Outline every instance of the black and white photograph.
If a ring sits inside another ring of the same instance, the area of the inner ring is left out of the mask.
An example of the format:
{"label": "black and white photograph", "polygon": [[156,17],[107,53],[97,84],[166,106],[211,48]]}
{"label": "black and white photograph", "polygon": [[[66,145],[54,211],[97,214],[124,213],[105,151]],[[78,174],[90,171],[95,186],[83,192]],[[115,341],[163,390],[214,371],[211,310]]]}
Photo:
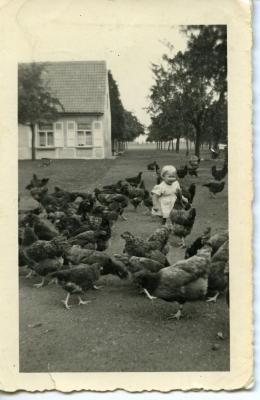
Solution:
{"label": "black and white photograph", "polygon": [[[241,191],[246,178],[243,170],[239,173],[234,162],[242,159],[242,153],[238,153],[230,120],[236,106],[234,95],[232,42],[234,34],[226,18],[214,18],[208,23],[190,18],[177,21],[166,16],[168,1],[141,8],[147,12],[141,24],[140,3],[133,1],[134,10],[130,10],[129,2],[103,0],[95,10],[95,1],[64,2],[50,11],[42,1],[24,4],[17,16],[18,25],[24,40],[16,65],[17,113],[17,228],[16,241],[18,245],[17,270],[19,374],[46,373],[232,373],[232,356],[231,326],[235,302],[234,258],[229,242],[238,249],[241,244],[241,264],[244,260],[251,220],[245,226],[243,243],[236,244],[233,207],[235,195],[229,180],[241,175]],[[149,15],[157,9],[161,13],[157,25]],[[250,308],[250,294],[246,295],[244,305]],[[242,192],[235,207],[243,207]],[[245,142],[245,172],[248,147]],[[249,270],[244,283],[250,283]],[[245,194],[244,205],[247,212],[247,198]],[[112,15],[117,8],[114,18],[101,15]]]}

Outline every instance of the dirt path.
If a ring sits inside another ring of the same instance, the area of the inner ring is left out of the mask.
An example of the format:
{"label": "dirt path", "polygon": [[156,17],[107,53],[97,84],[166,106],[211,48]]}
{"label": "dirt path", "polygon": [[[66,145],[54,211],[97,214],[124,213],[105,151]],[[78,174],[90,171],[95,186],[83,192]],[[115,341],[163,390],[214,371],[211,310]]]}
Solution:
{"label": "dirt path", "polygon": [[[203,302],[187,303],[184,309],[186,317],[178,322],[168,321],[167,316],[176,310],[176,303],[167,303],[160,300],[152,302],[140,295],[129,281],[122,281],[112,276],[101,278],[104,290],[97,292],[92,290],[86,297],[93,302],[82,307],[74,306],[69,312],[63,308],[60,300],[66,297],[64,291],[60,287],[48,286],[41,289],[34,289],[31,285],[40,280],[35,278],[30,281],[20,276],[20,368],[22,372],[131,371],[223,371],[229,369],[229,312],[224,299],[220,298],[216,304]],[[130,151],[107,165],[109,171],[105,174],[103,168],[87,186],[90,191],[96,186],[114,182],[122,178],[136,175],[140,171],[146,170],[147,163],[156,160],[162,165],[171,163],[178,166],[186,162],[184,156],[166,152],[151,151]],[[227,189],[215,200],[209,199],[208,191],[200,186],[202,182],[209,181],[212,161],[202,161],[197,183],[197,192],[194,203],[198,213],[192,233],[186,242],[191,242],[206,226],[211,225],[213,232],[227,228]],[[158,226],[158,221],[145,213],[141,206],[135,213],[130,205],[126,211],[127,222],[119,221],[114,226],[109,253],[121,253],[124,243],[119,234],[127,230],[145,238]],[[184,251],[175,247],[173,239],[169,257],[171,262],[183,258]],[[154,185],[155,178],[152,172],[145,171],[144,176],[145,183],[149,189]],[[21,165],[20,181],[22,186],[30,177],[31,172],[30,168],[24,173]],[[78,185],[83,186],[77,175],[74,177],[71,171],[71,181],[74,188]],[[56,168],[53,174],[59,182],[60,170]],[[220,341],[217,337],[217,332],[222,332],[225,339]],[[211,350],[215,342],[221,346],[215,351]],[[60,187],[70,188],[69,180]]]}

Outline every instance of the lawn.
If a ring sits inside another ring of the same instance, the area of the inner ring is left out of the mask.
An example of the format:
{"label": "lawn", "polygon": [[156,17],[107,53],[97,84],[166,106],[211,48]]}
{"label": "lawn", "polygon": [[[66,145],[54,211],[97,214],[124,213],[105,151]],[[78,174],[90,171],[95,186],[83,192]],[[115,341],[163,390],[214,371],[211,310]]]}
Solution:
{"label": "lawn", "polygon": [[[25,372],[134,371],[222,371],[229,370],[229,311],[223,296],[215,304],[202,301],[184,304],[185,317],[179,321],[169,321],[166,317],[177,309],[176,303],[167,303],[161,300],[150,301],[144,296],[140,295],[130,281],[123,281],[113,276],[102,277],[100,283],[105,287],[100,291],[91,291],[85,296],[93,302],[84,306],[74,306],[69,311],[64,309],[61,300],[65,298],[65,293],[60,287],[48,286],[38,289],[32,286],[41,279],[26,280],[22,271],[20,278],[20,371]],[[56,160],[47,167],[40,167],[40,161],[19,161],[19,192],[23,200],[23,204],[29,204],[29,196],[25,188],[34,172],[41,177],[50,177],[49,191],[56,185],[66,189],[92,191],[94,187],[114,182],[122,178],[136,175],[140,171],[144,171],[144,179],[147,187],[151,189],[155,182],[154,173],[146,170],[147,163],[156,160],[160,165],[171,164],[178,166],[183,165],[186,161],[184,152],[177,154],[172,152],[151,150],[130,150],[116,160]],[[183,179],[186,183],[197,182],[197,192],[194,202],[197,212],[196,220],[191,235],[186,239],[189,245],[207,226],[211,226],[214,233],[227,228],[228,214],[227,185],[222,193],[218,194],[216,199],[210,199],[208,190],[200,185],[211,179],[210,169],[214,162],[219,167],[223,161],[213,161],[205,154],[201,163],[198,178],[191,177]],[[130,204],[125,214],[129,221],[118,221],[114,226],[109,254],[121,253],[125,243],[119,235],[126,230],[146,238],[158,225],[158,221],[146,213],[141,206],[135,213]],[[174,262],[184,257],[184,250],[177,247],[175,237],[171,241],[169,260]],[[218,339],[217,332],[223,332],[224,340]],[[220,344],[215,352],[211,346],[216,343]]]}

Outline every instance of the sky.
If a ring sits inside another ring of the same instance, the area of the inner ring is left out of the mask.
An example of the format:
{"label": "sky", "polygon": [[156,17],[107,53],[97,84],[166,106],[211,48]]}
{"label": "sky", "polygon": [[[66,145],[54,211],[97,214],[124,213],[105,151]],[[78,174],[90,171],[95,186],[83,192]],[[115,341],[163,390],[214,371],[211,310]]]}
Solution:
{"label": "sky", "polygon": [[[131,1],[133,8],[127,8],[128,2],[121,2],[110,0],[101,0],[97,3],[101,8],[97,8],[92,1],[75,0],[76,2],[54,0],[56,6],[52,10],[47,4],[40,0],[26,1],[17,12],[16,21],[16,27],[20,42],[17,48],[18,62],[43,61],[94,60],[105,60],[115,79],[117,81],[123,104],[126,109],[133,112],[143,124],[148,125],[151,120],[145,109],[149,104],[149,90],[153,83],[153,77],[151,69],[151,63],[160,63],[163,54],[168,51],[164,41],[169,42],[174,46],[174,52],[186,48],[186,37],[179,32],[179,26],[171,24],[166,15],[156,15],[156,8],[146,9],[140,6],[141,2]],[[155,4],[152,0],[149,4]],[[157,11],[162,9],[157,7]]]}

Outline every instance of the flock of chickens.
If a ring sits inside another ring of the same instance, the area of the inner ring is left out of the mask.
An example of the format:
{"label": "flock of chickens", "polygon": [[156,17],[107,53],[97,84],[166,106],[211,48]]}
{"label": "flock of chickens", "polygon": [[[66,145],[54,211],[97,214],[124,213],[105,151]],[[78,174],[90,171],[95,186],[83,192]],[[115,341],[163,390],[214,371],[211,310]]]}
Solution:
{"label": "flock of chickens", "polygon": [[[166,301],[175,301],[180,304],[177,313],[169,317],[179,319],[182,315],[182,307],[185,302],[204,299],[209,295],[208,301],[215,301],[220,292],[225,292],[228,305],[229,303],[228,230],[211,235],[211,228],[207,228],[186,250],[185,258],[171,265],[167,258],[170,236],[175,235],[181,239],[181,245],[185,247],[185,237],[190,234],[196,217],[196,210],[192,205],[196,190],[195,182],[186,189],[181,183],[181,191],[177,193],[177,199],[170,215],[171,225],[161,226],[146,239],[136,236],[129,232],[124,232],[121,236],[126,243],[122,254],[109,255],[105,252],[109,246],[114,223],[119,219],[125,219],[124,211],[130,203],[135,209],[142,203],[150,212],[153,205],[151,195],[145,187],[141,171],[137,176],[121,180],[114,184],[95,189],[93,193],[68,191],[55,186],[53,194],[48,191],[48,178],[39,179],[35,173],[26,188],[34,199],[38,201],[39,207],[29,211],[19,211],[19,267],[27,267],[29,271],[27,277],[36,274],[42,278],[41,282],[34,285],[39,288],[46,284],[54,282],[60,285],[67,293],[64,304],[67,309],[71,308],[69,301],[71,295],[78,295],[79,305],[89,303],[81,298],[89,289],[100,289],[96,285],[101,275],[113,274],[122,279],[129,279],[151,299],[160,298]],[[220,171],[212,166],[212,174],[214,181],[204,184],[213,196],[223,190],[225,182],[220,182],[227,173],[227,160]],[[198,176],[199,159],[191,159],[188,165],[178,169],[177,173],[180,180],[188,174]],[[158,184],[160,177],[160,168],[156,161],[147,166],[147,170],[156,170]],[[182,195],[188,199],[188,203],[182,203]]]}

